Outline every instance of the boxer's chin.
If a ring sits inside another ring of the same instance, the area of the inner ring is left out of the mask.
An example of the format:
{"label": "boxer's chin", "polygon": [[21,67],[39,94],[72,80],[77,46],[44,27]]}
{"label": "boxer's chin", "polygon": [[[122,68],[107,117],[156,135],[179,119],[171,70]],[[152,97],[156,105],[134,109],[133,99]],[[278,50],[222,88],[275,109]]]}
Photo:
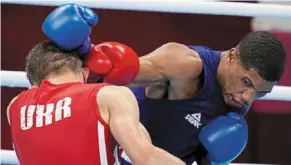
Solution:
{"label": "boxer's chin", "polygon": [[229,101],[230,95],[228,94],[223,94],[223,98],[225,103],[228,105],[230,104]]}

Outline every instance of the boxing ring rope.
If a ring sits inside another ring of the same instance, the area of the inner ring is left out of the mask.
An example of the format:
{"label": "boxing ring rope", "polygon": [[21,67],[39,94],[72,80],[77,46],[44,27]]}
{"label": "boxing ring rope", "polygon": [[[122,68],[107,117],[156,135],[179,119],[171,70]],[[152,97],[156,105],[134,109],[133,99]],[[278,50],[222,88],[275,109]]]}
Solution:
{"label": "boxing ring rope", "polygon": [[[199,14],[222,15],[248,17],[268,17],[291,18],[291,6],[287,6],[271,4],[256,4],[250,3],[228,2],[218,2],[197,0],[196,1],[192,0],[97,0],[91,1],[77,0],[73,1],[63,0],[53,1],[31,0],[2,0],[1,4],[20,4],[27,5],[50,6],[57,6],[73,2],[77,4],[87,6],[91,8],[125,10],[138,11],[161,12],[176,13]],[[30,86],[30,84],[26,77],[25,72],[21,71],[9,71],[1,70],[0,74],[2,87],[19,87],[26,88]],[[272,100],[291,101],[291,87],[283,86],[275,86],[271,93],[262,98],[262,100]],[[1,164],[18,164],[18,161],[15,152],[12,150],[1,150],[0,155]],[[233,163],[230,165],[253,165],[251,164],[239,164]]]}
{"label": "boxing ring rope", "polygon": [[[1,81],[1,86],[10,87],[17,87],[28,88],[30,85],[29,81],[27,80],[25,72],[21,71],[6,71],[2,70],[0,73]],[[271,93],[268,94],[264,97],[260,99],[262,100],[274,100],[287,101],[291,101],[291,87],[285,86],[275,86]]]}
{"label": "boxing ring rope", "polygon": [[91,8],[108,9],[128,10],[137,11],[165,12],[176,13],[201,14],[222,15],[226,15],[248,17],[272,17],[291,18],[291,6],[278,5],[274,4],[257,4],[249,3],[227,2],[216,2],[196,0],[96,0],[92,1],[78,0],[70,1],[72,0],[45,1],[39,0],[2,0],[1,3],[32,5],[45,6],[57,6],[73,2],[77,4],[87,6]]}
{"label": "boxing ring rope", "polygon": [[[16,154],[14,151],[8,150],[1,150],[0,152],[0,156],[1,160],[0,158],[1,161],[0,162],[6,165],[14,165],[19,164],[19,163],[17,159]],[[232,163],[229,165],[259,165],[257,164],[250,164],[236,163]],[[194,165],[198,165],[195,163],[191,164]],[[258,164],[261,165],[268,165],[266,164]],[[4,158],[6,159],[3,159]]]}

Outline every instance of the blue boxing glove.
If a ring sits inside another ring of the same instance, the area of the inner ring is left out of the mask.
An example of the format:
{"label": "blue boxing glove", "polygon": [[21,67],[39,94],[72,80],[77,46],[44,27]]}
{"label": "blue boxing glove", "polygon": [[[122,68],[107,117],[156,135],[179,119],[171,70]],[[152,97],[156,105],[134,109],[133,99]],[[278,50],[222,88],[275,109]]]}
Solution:
{"label": "blue boxing glove", "polygon": [[52,11],[46,18],[43,23],[42,28],[43,31],[47,37],[62,49],[70,51],[78,48],[82,54],[87,53],[91,47],[91,43],[89,37],[92,27],[97,24],[98,20],[98,16],[91,9],[81,6],[73,4],[68,4],[59,7]]}
{"label": "blue boxing glove", "polygon": [[247,124],[243,117],[236,113],[231,112],[224,116],[220,116],[212,121],[202,129],[198,137],[200,141],[204,147],[208,152],[207,158],[209,163],[214,165],[223,164],[228,164],[232,161],[242,152],[246,145],[248,137],[248,129]]}

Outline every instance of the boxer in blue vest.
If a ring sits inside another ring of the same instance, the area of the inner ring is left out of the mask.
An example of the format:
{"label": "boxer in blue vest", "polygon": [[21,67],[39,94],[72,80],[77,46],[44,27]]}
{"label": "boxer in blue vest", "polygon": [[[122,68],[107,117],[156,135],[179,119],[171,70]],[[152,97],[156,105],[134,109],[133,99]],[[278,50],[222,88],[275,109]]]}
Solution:
{"label": "boxer in blue vest", "polygon": [[[243,117],[250,107],[254,100],[262,97],[271,92],[276,83],[280,80],[285,70],[286,58],[285,50],[283,44],[273,34],[266,32],[259,31],[249,33],[239,42],[237,46],[225,51],[216,51],[204,46],[188,46],[177,43],[168,43],[163,45],[147,55],[140,57],[140,70],[138,75],[134,81],[129,85],[135,94],[139,104],[141,121],[150,134],[153,144],[162,148],[185,161],[186,164],[192,164],[194,160],[199,164],[227,164],[234,160],[243,150],[247,142],[248,132],[246,123]],[[128,160],[123,164],[128,164]]]}
{"label": "boxer in blue vest", "polygon": [[[262,97],[271,92],[273,88],[283,75],[286,63],[286,53],[283,45],[275,36],[267,32],[250,32],[235,47],[224,51],[216,51],[203,46],[188,46],[177,43],[166,43],[149,54],[139,58],[139,71],[136,77],[131,72],[136,69],[137,60],[130,60],[124,61],[128,67],[121,77],[115,74],[103,81],[118,85],[128,85],[135,94],[139,104],[141,121],[149,133],[153,144],[169,152],[183,160],[187,164],[191,164],[195,161],[199,164],[227,164],[234,160],[243,150],[247,142],[248,132],[246,123],[243,117],[254,100]],[[85,12],[88,8],[81,8],[80,13],[84,13],[82,18],[87,21],[63,21],[62,29],[51,25],[56,21],[55,17],[48,17],[43,24],[43,32],[60,47],[66,50],[79,49],[80,55],[88,53],[91,44],[89,37],[92,26],[97,23],[97,18],[87,20],[95,15],[91,12]],[[120,50],[110,46],[106,51],[98,49],[101,58],[95,60],[104,66],[111,64],[108,59],[121,62]],[[130,160],[126,158],[126,153],[122,153],[123,158],[121,164],[130,164]],[[125,70],[115,67],[109,71],[120,72]],[[70,9],[58,14],[70,14]],[[71,9],[76,8],[74,5]]]}

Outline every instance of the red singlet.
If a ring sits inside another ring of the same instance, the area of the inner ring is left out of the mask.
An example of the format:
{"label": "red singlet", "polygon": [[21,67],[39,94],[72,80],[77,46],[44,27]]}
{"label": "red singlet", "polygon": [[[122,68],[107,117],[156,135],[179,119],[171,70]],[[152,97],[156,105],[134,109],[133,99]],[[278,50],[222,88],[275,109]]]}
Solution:
{"label": "red singlet", "polygon": [[59,85],[52,84],[45,79],[39,88],[30,89],[21,93],[14,103],[12,103],[9,110],[11,127],[12,139],[19,160],[22,165],[114,165],[118,159],[118,148],[115,141],[110,132],[109,126],[103,121],[99,114],[99,110],[96,101],[96,93],[106,84],[95,84],[67,83]]}

